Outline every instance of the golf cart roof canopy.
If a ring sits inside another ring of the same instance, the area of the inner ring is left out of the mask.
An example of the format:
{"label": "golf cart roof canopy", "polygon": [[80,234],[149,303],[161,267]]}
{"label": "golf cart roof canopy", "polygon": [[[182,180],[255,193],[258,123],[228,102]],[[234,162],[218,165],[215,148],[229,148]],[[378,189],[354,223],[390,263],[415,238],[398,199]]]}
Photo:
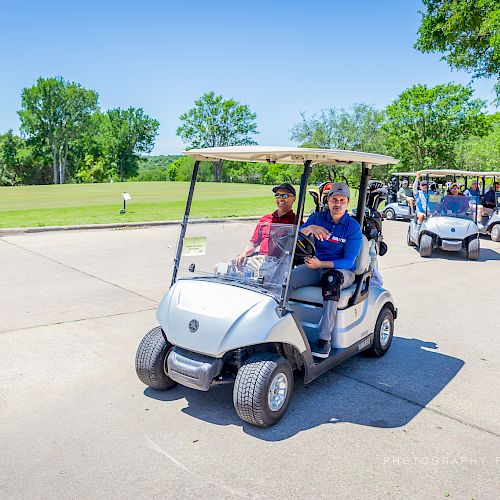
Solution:
{"label": "golf cart roof canopy", "polygon": [[231,146],[227,147],[219,147],[196,149],[191,149],[182,153],[189,156],[195,160],[206,161],[211,161],[226,160],[252,162],[263,162],[293,164],[303,164],[306,160],[311,160],[313,164],[364,163],[371,165],[377,165],[396,164],[400,162],[392,157],[378,154],[332,149],[320,149],[288,147],[254,146]]}
{"label": "golf cart roof canopy", "polygon": [[445,169],[428,169],[415,172],[421,175],[428,175],[432,177],[439,177],[443,176],[452,175],[463,177],[500,177],[500,172],[484,171],[486,172],[478,171],[468,171]]}

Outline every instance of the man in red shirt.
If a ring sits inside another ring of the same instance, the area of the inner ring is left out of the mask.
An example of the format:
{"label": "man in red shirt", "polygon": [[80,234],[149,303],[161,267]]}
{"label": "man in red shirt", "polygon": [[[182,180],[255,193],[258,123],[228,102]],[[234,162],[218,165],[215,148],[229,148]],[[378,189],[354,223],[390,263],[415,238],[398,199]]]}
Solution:
{"label": "man in red shirt", "polygon": [[249,242],[243,251],[237,256],[236,261],[237,266],[241,266],[245,261],[246,258],[254,253],[256,248],[260,246],[259,255],[267,255],[279,257],[282,252],[274,246],[270,237],[271,224],[295,224],[295,214],[293,211],[292,206],[296,198],[296,192],[293,186],[287,183],[285,183],[271,189],[275,194],[277,210],[270,214],[263,216],[259,221]]}

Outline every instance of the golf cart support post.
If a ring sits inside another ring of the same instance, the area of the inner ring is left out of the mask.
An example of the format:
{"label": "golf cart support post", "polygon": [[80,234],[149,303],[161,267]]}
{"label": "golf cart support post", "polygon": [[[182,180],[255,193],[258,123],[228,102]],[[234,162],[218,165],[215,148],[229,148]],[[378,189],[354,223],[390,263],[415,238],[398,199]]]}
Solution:
{"label": "golf cart support post", "polygon": [[176,254],[174,262],[173,275],[172,274],[171,286],[175,283],[178,271],[182,250],[182,249],[190,212],[195,185],[197,178],[199,167],[200,161],[196,160],[193,168],[185,211],[181,225],[181,229],[178,242]]}

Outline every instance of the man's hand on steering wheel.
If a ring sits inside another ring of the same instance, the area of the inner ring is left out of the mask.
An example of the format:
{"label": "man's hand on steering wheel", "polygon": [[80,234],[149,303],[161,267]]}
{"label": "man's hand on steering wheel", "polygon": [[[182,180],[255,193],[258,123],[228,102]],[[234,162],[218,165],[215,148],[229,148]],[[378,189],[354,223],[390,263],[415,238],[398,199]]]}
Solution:
{"label": "man's hand on steering wheel", "polygon": [[[295,251],[295,258],[299,260],[303,259],[306,257],[312,257],[315,253],[315,248],[314,239],[304,232],[299,231]],[[291,233],[288,225],[285,232],[280,234],[279,230],[275,231],[271,234],[271,238],[275,246],[282,252],[289,250],[289,241],[295,237],[293,230]]]}
{"label": "man's hand on steering wheel", "polygon": [[306,235],[313,234],[317,239],[322,241],[328,238],[330,234],[328,230],[321,226],[315,225],[311,225],[302,229],[302,233]]}

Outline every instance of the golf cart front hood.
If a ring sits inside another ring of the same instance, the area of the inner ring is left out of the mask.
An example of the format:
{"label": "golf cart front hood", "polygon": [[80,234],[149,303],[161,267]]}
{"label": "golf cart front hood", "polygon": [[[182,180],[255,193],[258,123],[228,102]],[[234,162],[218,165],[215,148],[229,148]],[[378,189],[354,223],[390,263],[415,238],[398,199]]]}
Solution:
{"label": "golf cart front hood", "polygon": [[157,310],[157,318],[169,341],[176,346],[199,353],[219,357],[233,349],[268,342],[285,342],[296,346],[302,353],[306,348],[290,313],[282,318],[276,313],[277,302],[268,295],[229,284],[197,279],[177,280],[163,298]]}
{"label": "golf cart front hood", "polygon": [[472,220],[453,217],[439,216],[437,217],[432,217],[427,220],[425,224],[425,230],[435,234],[442,239],[448,239],[453,240],[460,239],[460,240],[477,233],[477,225]]}

